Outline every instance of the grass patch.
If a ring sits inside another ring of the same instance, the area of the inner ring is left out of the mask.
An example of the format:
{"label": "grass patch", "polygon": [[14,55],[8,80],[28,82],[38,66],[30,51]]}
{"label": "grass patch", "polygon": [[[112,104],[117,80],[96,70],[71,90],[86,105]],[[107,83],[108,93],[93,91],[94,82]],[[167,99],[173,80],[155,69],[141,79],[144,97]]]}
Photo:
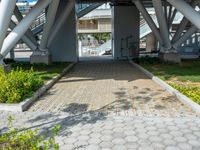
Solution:
{"label": "grass patch", "polygon": [[12,68],[12,69],[10,73],[5,73],[3,67],[0,67],[0,103],[18,103],[29,97],[31,97],[33,93],[39,89],[44,83],[51,79],[55,76],[61,73],[61,71],[70,63],[55,63],[51,65],[38,64],[34,64],[32,65],[29,63],[12,63],[10,64]]}
{"label": "grass patch", "polygon": [[163,62],[158,59],[159,58],[153,58],[146,57],[136,60],[136,62],[163,80],[164,80],[176,89],[193,100],[199,104],[200,104],[200,59],[194,60],[185,60],[180,64],[176,64]]}
{"label": "grass patch", "polygon": [[11,65],[12,69],[16,70],[17,68],[21,68],[26,71],[26,70],[30,70],[32,68],[34,72],[33,72],[36,77],[39,78],[40,78],[45,82],[51,79],[57,75],[59,75],[63,70],[63,69],[67,67],[70,63],[66,62],[60,63],[54,63],[50,65],[42,64],[32,64],[25,62],[17,62],[15,63],[11,63]]}

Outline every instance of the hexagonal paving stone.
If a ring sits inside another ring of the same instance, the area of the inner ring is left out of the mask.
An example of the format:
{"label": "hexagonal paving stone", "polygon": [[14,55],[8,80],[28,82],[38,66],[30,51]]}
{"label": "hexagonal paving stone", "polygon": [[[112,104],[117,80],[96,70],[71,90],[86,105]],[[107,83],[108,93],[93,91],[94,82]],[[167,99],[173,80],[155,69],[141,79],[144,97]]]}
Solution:
{"label": "hexagonal paving stone", "polygon": [[200,149],[200,141],[198,140],[189,140],[189,144],[195,147],[199,147]]}
{"label": "hexagonal paving stone", "polygon": [[74,143],[74,148],[78,149],[82,148],[86,148],[89,144],[88,142],[84,141],[76,141],[78,142]]}
{"label": "hexagonal paving stone", "polygon": [[63,143],[72,144],[76,142],[77,142],[78,139],[76,138],[69,138],[62,140],[65,142]]}
{"label": "hexagonal paving stone", "polygon": [[184,137],[175,137],[174,140],[178,142],[186,142],[188,140]]}
{"label": "hexagonal paving stone", "polygon": [[103,134],[96,132],[98,133],[92,132],[90,135],[91,138],[99,138],[104,135],[101,135]]}
{"label": "hexagonal paving stone", "polygon": [[113,137],[112,135],[105,135],[101,137],[101,140],[105,142],[108,141],[112,141]]}
{"label": "hexagonal paving stone", "polygon": [[150,139],[149,140],[152,142],[158,142],[162,141],[162,138],[161,138],[157,136],[152,136],[148,138]]}
{"label": "hexagonal paving stone", "polygon": [[172,139],[173,137],[173,136],[167,133],[163,134],[162,134],[159,136],[165,139]]}
{"label": "hexagonal paving stone", "polygon": [[140,146],[138,150],[154,150],[154,148],[149,146],[141,146],[141,148]]}
{"label": "hexagonal paving stone", "polygon": [[126,142],[125,144],[128,149],[135,149],[139,147],[140,145],[136,142]]}
{"label": "hexagonal paving stone", "polygon": [[162,144],[162,142],[158,142],[160,143],[152,143],[151,146],[152,147],[156,150],[164,150],[165,146],[166,145]]}
{"label": "hexagonal paving stone", "polygon": [[122,138],[115,138],[117,139],[113,139],[112,142],[114,145],[117,144],[122,145],[123,143],[124,145],[126,141]]}
{"label": "hexagonal paving stone", "polygon": [[81,133],[79,134],[84,135],[89,135],[91,132],[91,130],[84,130],[79,132]]}
{"label": "hexagonal paving stone", "polygon": [[128,136],[124,139],[128,142],[136,142],[138,139],[138,137],[134,136]]}
{"label": "hexagonal paving stone", "polygon": [[107,129],[100,132],[102,133],[100,134],[105,135],[109,135],[113,134],[113,130],[112,129],[110,130]]}
{"label": "hexagonal paving stone", "polygon": [[173,140],[171,139],[167,139],[162,142],[166,145],[176,145],[176,142]]}
{"label": "hexagonal paving stone", "polygon": [[143,146],[147,147],[151,145],[151,142],[147,139],[140,139],[136,142],[139,144],[142,146]]}
{"label": "hexagonal paving stone", "polygon": [[127,147],[124,145],[115,145],[111,148],[114,150],[127,150]]}
{"label": "hexagonal paving stone", "polygon": [[100,144],[102,142],[101,139],[97,138],[90,138],[88,141],[89,144]]}
{"label": "hexagonal paving stone", "polygon": [[86,141],[91,137],[84,135],[82,135],[78,137],[78,140],[81,141]]}
{"label": "hexagonal paving stone", "polygon": [[192,146],[190,144],[186,143],[179,143],[178,146],[179,147],[183,150],[192,150]]}
{"label": "hexagonal paving stone", "polygon": [[148,139],[149,137],[149,135],[145,133],[141,133],[137,135],[138,138],[143,139]]}
{"label": "hexagonal paving stone", "polygon": [[175,146],[168,146],[164,149],[167,150],[181,150],[179,147]]}
{"label": "hexagonal paving stone", "polygon": [[188,139],[186,140],[196,140],[197,138],[198,137],[194,134],[192,133],[191,133],[184,134],[184,137]]}
{"label": "hexagonal paving stone", "polygon": [[101,148],[112,148],[113,144],[112,142],[104,142],[100,143]]}
{"label": "hexagonal paving stone", "polygon": [[100,146],[98,145],[90,145],[86,147],[85,150],[100,150]]}

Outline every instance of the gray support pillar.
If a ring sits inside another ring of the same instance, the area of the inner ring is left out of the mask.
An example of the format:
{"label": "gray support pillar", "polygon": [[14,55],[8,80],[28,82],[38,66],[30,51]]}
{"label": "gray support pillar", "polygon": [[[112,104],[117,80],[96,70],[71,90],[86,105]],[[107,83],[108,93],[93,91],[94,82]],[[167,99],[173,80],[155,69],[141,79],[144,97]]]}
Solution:
{"label": "gray support pillar", "polygon": [[51,32],[49,39],[48,44],[47,46],[51,45],[50,44],[54,39],[59,30],[62,26],[67,18],[68,17],[75,6],[75,0],[69,0],[67,6],[65,7],[65,11],[63,13],[58,19],[55,24],[52,30],[52,34]]}
{"label": "gray support pillar", "polygon": [[200,29],[200,24],[199,19],[200,21],[200,16],[199,12],[198,12],[191,6],[183,0],[166,0],[172,5],[179,11],[193,24],[199,29]]}
{"label": "gray support pillar", "polygon": [[[66,19],[53,40],[52,41],[48,47],[49,53],[51,54],[51,58],[52,62],[77,62],[78,60],[78,49],[77,30],[77,20],[76,15],[75,6],[74,6],[68,17]],[[58,19],[62,16],[64,12],[66,12],[65,8],[69,1],[67,1],[61,0],[59,6],[56,16],[57,20]]]}
{"label": "gray support pillar", "polygon": [[164,43],[164,47],[168,50],[171,49],[171,45],[169,37],[169,33],[168,29],[167,24],[164,13],[163,12],[162,4],[161,0],[154,0],[152,1],[155,9],[158,21],[160,27],[160,31],[161,35],[163,38]]}
{"label": "gray support pillar", "polygon": [[173,46],[176,50],[180,45],[181,47],[181,43],[182,44],[195,33],[198,29],[197,30],[196,26],[192,26],[182,37],[173,44]]}
{"label": "gray support pillar", "polygon": [[27,16],[23,18],[23,19],[18,25],[18,26],[14,28],[12,32],[8,35],[4,41],[2,48],[1,55],[2,56],[0,57],[5,57],[9,52],[16,44],[26,32],[27,31],[29,27],[36,18],[49,4],[52,0],[41,0],[37,2],[37,3],[32,9],[29,14],[25,15]]}
{"label": "gray support pillar", "polygon": [[40,44],[40,50],[46,50],[47,48],[48,40],[50,33],[51,30],[55,20],[56,14],[59,4],[60,0],[53,0],[49,6],[48,9],[46,22],[43,29],[43,33],[42,38]]}
{"label": "gray support pillar", "polygon": [[149,15],[147,11],[144,7],[140,0],[133,0],[133,4],[134,2],[136,6],[141,13],[148,24],[152,31],[156,37],[160,44],[161,45],[163,45],[163,41],[159,32],[159,31],[156,26],[150,15]]}
{"label": "gray support pillar", "polygon": [[146,51],[149,52],[155,51],[157,48],[157,42],[154,34],[152,33],[151,33],[147,35],[146,38]]}
{"label": "gray support pillar", "polygon": [[7,33],[7,29],[8,29],[12,14],[13,14],[14,9],[16,2],[16,0],[1,0],[0,5],[0,12],[1,10],[0,15],[0,52],[2,47],[2,46]]}
{"label": "gray support pillar", "polygon": [[[37,45],[36,45],[29,39],[30,38],[26,36],[28,35],[23,35],[22,38],[21,38],[24,43],[32,50],[36,50],[37,49]],[[10,25],[10,29],[13,30],[16,26],[15,21],[14,23],[11,19]]]}
{"label": "gray support pillar", "polygon": [[[14,14],[18,21],[19,23],[23,18],[23,17],[17,6],[16,7],[15,5]],[[33,34],[29,28],[26,33],[27,37],[29,37],[30,40],[36,45],[37,45],[37,42]]]}
{"label": "gray support pillar", "polygon": [[10,52],[10,57],[13,61],[15,58],[15,52],[13,48]]}

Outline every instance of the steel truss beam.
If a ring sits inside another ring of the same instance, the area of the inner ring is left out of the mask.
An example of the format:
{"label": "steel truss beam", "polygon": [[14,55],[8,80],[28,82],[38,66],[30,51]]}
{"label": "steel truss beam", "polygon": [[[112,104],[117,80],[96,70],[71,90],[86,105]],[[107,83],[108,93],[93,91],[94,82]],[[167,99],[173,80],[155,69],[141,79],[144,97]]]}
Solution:
{"label": "steel truss beam", "polygon": [[162,3],[162,1],[160,0],[152,0],[154,8],[155,8],[156,13],[160,29],[161,36],[163,37],[164,47],[166,50],[170,50],[171,48],[171,43],[169,37],[169,33],[168,29],[167,24],[163,10]]}
{"label": "steel truss beam", "polygon": [[154,34],[156,38],[159,42],[162,47],[163,45],[163,39],[162,39],[158,29],[151,17],[148,13],[146,9],[144,7],[140,0],[132,0],[132,1],[136,6],[141,13],[145,20],[148,24]]}
{"label": "steel truss beam", "polygon": [[[21,37],[23,38],[21,38],[24,43],[32,50],[36,50],[37,49],[37,45],[36,45],[31,41],[29,37],[28,38],[26,34]],[[11,20],[10,25],[10,29],[12,30],[17,26],[15,22]]]}
{"label": "steel truss beam", "polygon": [[182,42],[183,43],[189,38],[197,31],[199,30],[195,27],[197,26],[192,26],[186,33],[173,44],[173,46],[176,50],[180,45],[181,47]]}
{"label": "steel truss beam", "polygon": [[172,5],[179,11],[194,25],[199,29],[200,29],[200,24],[199,19],[200,21],[200,16],[199,12],[198,12],[191,6],[183,0],[166,0]]}
{"label": "steel truss beam", "polygon": [[[184,30],[189,22],[187,18],[185,17],[184,16],[180,24],[179,25],[177,30],[174,36],[173,35],[172,43],[178,40],[181,36]],[[190,2],[192,7],[195,7],[196,3],[195,0],[191,1],[193,2],[189,1]]]}
{"label": "steel truss beam", "polygon": [[25,34],[29,27],[36,18],[49,4],[52,0],[39,0],[37,3],[31,10],[21,21],[13,30],[5,39],[1,50],[1,57],[0,59],[3,59],[17,43],[22,37]]}
{"label": "steel truss beam", "polygon": [[0,14],[0,52],[2,47],[2,46],[7,33],[7,30],[9,26],[12,15],[15,7],[16,1],[17,0],[1,0],[0,5],[0,9],[1,13]]}
{"label": "steel truss beam", "polygon": [[[20,22],[23,18],[23,17],[17,6],[15,6],[14,13],[15,16],[18,22]],[[29,28],[26,33],[26,36],[29,37],[32,42],[36,45],[37,45],[37,42],[31,30]]]}

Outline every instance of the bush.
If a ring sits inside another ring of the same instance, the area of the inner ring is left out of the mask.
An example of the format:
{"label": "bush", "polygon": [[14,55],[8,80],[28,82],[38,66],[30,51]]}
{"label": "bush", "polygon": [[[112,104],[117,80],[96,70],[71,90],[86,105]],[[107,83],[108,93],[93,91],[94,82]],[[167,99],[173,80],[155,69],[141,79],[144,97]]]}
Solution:
{"label": "bush", "polygon": [[59,149],[59,145],[55,143],[55,137],[57,134],[60,128],[60,125],[55,126],[52,131],[51,135],[52,136],[48,138],[45,134],[39,135],[39,130],[35,130],[35,131],[30,129],[28,130],[24,129],[22,130],[15,128],[12,127],[12,121],[14,120],[12,116],[9,116],[8,121],[9,119],[9,125],[10,131],[7,132],[1,135],[0,136],[0,149],[3,150],[49,150],[49,149],[53,150],[57,150]]}
{"label": "bush", "polygon": [[172,83],[170,83],[171,86],[178,90],[182,93],[190,98],[195,102],[199,104],[200,104],[200,88],[196,86],[188,85],[189,86],[185,85],[180,85]]}
{"label": "bush", "polygon": [[145,65],[148,64],[148,65],[151,64],[151,65],[154,64],[158,64],[163,62],[157,57],[153,57],[145,56],[146,57],[134,58],[133,60],[134,62]]}
{"label": "bush", "polygon": [[6,74],[3,67],[0,67],[0,103],[16,103],[20,102],[26,98],[32,95],[38,88],[42,86],[43,82],[42,80],[34,75],[33,69],[27,71],[20,69],[22,68],[17,68],[16,70],[12,70],[10,73]]}

